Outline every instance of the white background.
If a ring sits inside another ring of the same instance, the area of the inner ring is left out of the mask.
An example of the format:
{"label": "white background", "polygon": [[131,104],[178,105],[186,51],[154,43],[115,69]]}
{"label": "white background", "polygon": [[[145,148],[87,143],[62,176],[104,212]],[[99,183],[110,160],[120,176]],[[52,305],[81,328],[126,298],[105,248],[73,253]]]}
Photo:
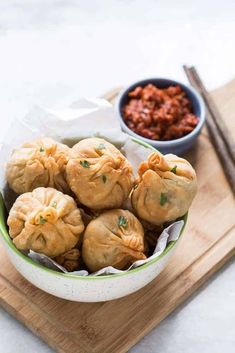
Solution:
{"label": "white background", "polygon": [[[72,99],[76,99],[81,96],[98,96],[113,87],[130,83],[138,79],[154,76],[172,77],[187,82],[182,70],[183,63],[196,65],[208,88],[212,89],[235,77],[235,0],[144,0],[140,1],[108,0],[59,1],[51,0],[0,0],[0,142],[4,137],[4,132],[13,116],[21,116],[34,103],[62,106]],[[228,265],[194,296],[171,315],[131,350],[132,353],[198,353],[233,353],[235,344],[235,262],[231,261]],[[0,308],[0,352],[9,353],[23,353],[27,351],[37,353],[53,352],[49,348]]]}

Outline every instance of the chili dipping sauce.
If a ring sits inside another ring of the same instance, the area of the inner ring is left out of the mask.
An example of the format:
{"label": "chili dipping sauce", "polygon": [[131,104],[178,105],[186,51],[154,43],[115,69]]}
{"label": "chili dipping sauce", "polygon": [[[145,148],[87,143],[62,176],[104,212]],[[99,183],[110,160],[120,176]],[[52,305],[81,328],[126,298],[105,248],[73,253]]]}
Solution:
{"label": "chili dipping sauce", "polygon": [[199,118],[193,114],[191,101],[187,98],[186,94],[179,85],[174,86],[170,86],[167,88],[158,88],[152,84],[148,84],[143,87],[139,86],[129,93],[129,99],[122,109],[122,115],[125,123],[132,131],[139,135],[149,139],[166,141],[180,138],[190,133],[197,125],[199,121]]}

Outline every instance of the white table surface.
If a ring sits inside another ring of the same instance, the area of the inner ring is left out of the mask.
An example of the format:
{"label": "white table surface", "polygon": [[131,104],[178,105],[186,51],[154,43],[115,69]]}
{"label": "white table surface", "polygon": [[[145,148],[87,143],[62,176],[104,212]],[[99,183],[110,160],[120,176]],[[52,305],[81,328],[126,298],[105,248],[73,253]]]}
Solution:
{"label": "white table surface", "polygon": [[[101,1],[51,0],[0,0],[0,119],[1,123],[0,142],[12,118],[23,114],[33,103],[62,106],[72,99],[76,99],[82,95],[97,96],[113,87],[126,84],[141,78],[153,76],[168,76],[187,82],[181,68],[183,63],[196,65],[208,88],[212,89],[235,77],[235,1],[231,0],[149,0],[137,1],[105,0]],[[171,353],[233,353],[235,345],[235,263],[234,259],[198,292],[165,320],[130,351],[134,353],[149,353],[154,352]],[[0,308],[0,352],[9,353],[23,353],[27,352],[42,353],[53,352],[45,344]]]}

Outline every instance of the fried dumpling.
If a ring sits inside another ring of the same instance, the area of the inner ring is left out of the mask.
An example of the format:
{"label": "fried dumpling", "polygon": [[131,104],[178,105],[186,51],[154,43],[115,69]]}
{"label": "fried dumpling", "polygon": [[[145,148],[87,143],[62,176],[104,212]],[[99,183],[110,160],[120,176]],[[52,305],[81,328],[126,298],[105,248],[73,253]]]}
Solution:
{"label": "fried dumpling", "polygon": [[81,253],[78,248],[74,248],[54,258],[55,261],[60,265],[64,267],[67,271],[71,272],[77,270],[81,267]]}
{"label": "fried dumpling", "polygon": [[20,250],[32,250],[39,253],[42,253],[52,258],[62,254],[75,247],[79,240],[80,236],[84,229],[84,225],[81,216],[80,212],[73,198],[58,191],[52,188],[47,188],[39,187],[32,192],[24,193],[18,197],[10,211],[7,222],[9,227],[9,233],[16,247]]}
{"label": "fried dumpling", "polygon": [[135,261],[147,258],[144,254],[144,231],[142,226],[138,219],[130,212],[126,210],[116,209],[114,210],[110,210],[105,212],[89,223],[85,231],[84,236],[82,250],[82,256],[85,263],[89,270],[93,272],[108,266],[112,266],[120,270],[128,268]]}
{"label": "fried dumpling", "polygon": [[147,161],[140,164],[138,172],[139,176],[131,196],[132,205],[137,215],[141,218],[153,224],[158,225],[168,221],[172,221],[184,215],[188,210],[196,194],[197,188],[196,174],[189,162],[172,154],[168,154],[164,156],[159,152],[154,152],[149,156]]}
{"label": "fried dumpling", "polygon": [[41,138],[31,142],[25,143],[20,147],[14,150],[7,165],[6,173],[6,177],[9,185],[16,193],[20,194],[31,191],[36,188],[41,186],[46,187],[53,187],[65,193],[69,193],[71,192],[66,181],[65,170],[70,154],[70,148],[63,144],[57,142],[50,138]]}
{"label": "fried dumpling", "polygon": [[79,202],[92,209],[107,209],[120,207],[127,198],[128,197],[133,185],[133,179],[132,168],[130,164],[123,154],[114,146],[105,140],[100,138],[87,138],[76,144],[72,149],[72,157],[69,161],[66,168],[67,180],[70,187],[77,197]]}

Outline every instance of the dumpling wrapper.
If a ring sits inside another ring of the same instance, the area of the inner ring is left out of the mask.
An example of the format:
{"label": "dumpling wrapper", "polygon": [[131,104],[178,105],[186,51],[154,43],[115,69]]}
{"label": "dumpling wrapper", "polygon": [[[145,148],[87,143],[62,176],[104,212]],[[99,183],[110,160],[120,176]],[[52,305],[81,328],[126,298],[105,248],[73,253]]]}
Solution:
{"label": "dumpling wrapper", "polygon": [[36,252],[44,254],[52,258],[62,254],[75,247],[79,240],[80,236],[84,229],[84,225],[82,220],[80,211],[72,197],[64,194],[52,188],[46,188],[40,187],[31,192],[20,195],[16,200],[10,211],[7,222],[9,229],[9,233],[16,247],[20,250],[32,250]]}
{"label": "dumpling wrapper", "polygon": [[65,268],[68,272],[72,272],[73,271],[78,270],[81,265],[81,253],[78,248],[74,248],[54,258],[54,259],[57,263]]}
{"label": "dumpling wrapper", "polygon": [[147,161],[140,164],[138,172],[139,176],[131,196],[132,206],[138,216],[144,220],[156,225],[159,225],[168,221],[172,221],[184,215],[188,210],[197,192],[197,183],[196,174],[189,162],[172,154],[163,155],[159,152],[154,152],[149,156]]}
{"label": "dumpling wrapper", "polygon": [[132,188],[134,180],[132,172],[132,167],[126,158],[115,146],[103,139],[99,138],[87,138],[76,144],[72,149],[72,157],[68,163],[66,169],[68,184],[80,202],[90,208],[94,210],[116,208],[121,207],[123,203],[128,197]]}
{"label": "dumpling wrapper", "polygon": [[144,231],[142,226],[138,219],[130,212],[126,210],[117,209],[105,212],[89,223],[85,231],[83,240],[82,253],[83,260],[90,271],[94,272],[108,266],[112,266],[121,270],[128,268],[133,262],[146,258],[144,251]]}
{"label": "dumpling wrapper", "polygon": [[10,160],[7,164],[6,173],[6,178],[11,189],[12,189],[18,194],[20,194],[31,191],[38,187],[53,187],[65,193],[71,194],[71,192],[66,180],[65,169],[70,156],[70,148],[63,144],[57,142],[50,138],[41,138],[34,141],[26,143],[13,151]]}

